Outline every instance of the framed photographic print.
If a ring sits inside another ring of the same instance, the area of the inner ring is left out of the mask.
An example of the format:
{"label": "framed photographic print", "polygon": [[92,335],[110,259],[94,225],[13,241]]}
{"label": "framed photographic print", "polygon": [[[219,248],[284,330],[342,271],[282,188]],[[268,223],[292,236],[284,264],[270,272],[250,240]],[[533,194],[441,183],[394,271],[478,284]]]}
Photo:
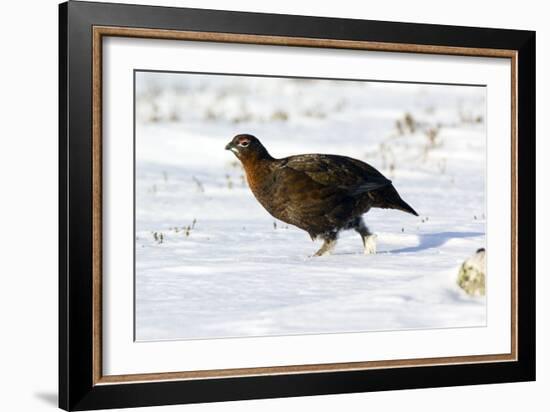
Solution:
{"label": "framed photographic print", "polygon": [[79,410],[535,380],[535,32],[523,31],[69,1],[60,5],[60,408]]}

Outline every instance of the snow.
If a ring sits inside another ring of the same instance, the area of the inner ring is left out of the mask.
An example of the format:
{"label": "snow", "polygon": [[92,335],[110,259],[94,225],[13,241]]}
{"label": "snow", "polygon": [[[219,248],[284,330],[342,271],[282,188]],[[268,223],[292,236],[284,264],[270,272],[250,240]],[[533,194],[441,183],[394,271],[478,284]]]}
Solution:
{"label": "snow", "polygon": [[[136,340],[189,339],[486,326],[485,297],[470,297],[455,284],[461,263],[485,243],[485,88],[479,87],[201,75],[138,72],[136,80]],[[417,217],[393,210],[372,210],[364,217],[368,226],[377,236],[377,254],[364,256],[360,236],[353,231],[343,232],[332,255],[311,258],[322,242],[312,243],[307,233],[274,219],[260,206],[247,187],[241,167],[232,153],[223,149],[226,143],[237,133],[254,133],[275,157],[304,153],[331,153],[351,156],[370,163],[391,179],[401,195],[421,216]]]}

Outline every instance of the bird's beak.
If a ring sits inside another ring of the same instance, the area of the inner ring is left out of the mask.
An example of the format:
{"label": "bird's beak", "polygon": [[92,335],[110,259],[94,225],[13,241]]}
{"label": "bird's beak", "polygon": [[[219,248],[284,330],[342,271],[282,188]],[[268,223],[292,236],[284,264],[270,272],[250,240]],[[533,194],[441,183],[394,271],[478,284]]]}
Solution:
{"label": "bird's beak", "polygon": [[225,146],[225,150],[231,150],[233,146],[232,142],[230,142]]}

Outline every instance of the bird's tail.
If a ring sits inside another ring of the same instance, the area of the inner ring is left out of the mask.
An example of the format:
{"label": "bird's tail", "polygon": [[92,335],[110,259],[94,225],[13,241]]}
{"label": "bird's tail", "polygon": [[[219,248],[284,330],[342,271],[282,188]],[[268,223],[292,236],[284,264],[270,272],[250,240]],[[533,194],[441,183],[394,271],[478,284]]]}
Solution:
{"label": "bird's tail", "polygon": [[394,209],[409,213],[418,217],[418,213],[408,204],[402,199],[392,184],[382,189],[376,192],[376,202],[374,205],[375,207],[384,208]]}
{"label": "bird's tail", "polygon": [[392,208],[395,209],[412,214],[413,215],[418,216],[418,213],[408,204],[403,200],[400,198],[394,203],[392,203]]}

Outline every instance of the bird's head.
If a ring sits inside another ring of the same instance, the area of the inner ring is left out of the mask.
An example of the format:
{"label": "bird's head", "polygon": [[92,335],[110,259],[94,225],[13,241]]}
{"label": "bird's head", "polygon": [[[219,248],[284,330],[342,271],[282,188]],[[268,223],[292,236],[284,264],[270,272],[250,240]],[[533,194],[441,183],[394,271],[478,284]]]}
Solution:
{"label": "bird's head", "polygon": [[248,134],[238,134],[224,148],[231,151],[242,161],[262,159],[271,159],[271,157],[260,141],[255,136]]}

